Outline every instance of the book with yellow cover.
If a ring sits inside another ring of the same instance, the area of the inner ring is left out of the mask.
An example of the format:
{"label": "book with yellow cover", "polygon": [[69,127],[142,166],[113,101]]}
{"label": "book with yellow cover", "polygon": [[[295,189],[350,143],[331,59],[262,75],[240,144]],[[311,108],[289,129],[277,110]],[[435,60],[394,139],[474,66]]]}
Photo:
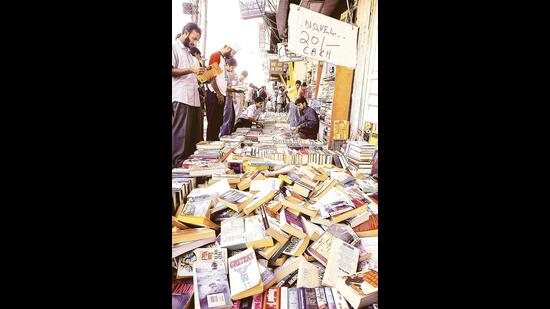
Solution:
{"label": "book with yellow cover", "polygon": [[263,204],[267,203],[274,198],[275,194],[275,191],[259,191],[253,195],[252,200],[243,207],[244,211],[247,216]]}
{"label": "book with yellow cover", "polygon": [[205,228],[194,228],[190,229],[181,230],[172,233],[172,245],[179,243],[192,241],[204,239],[214,237],[216,237],[216,233],[213,229]]}
{"label": "book with yellow cover", "polygon": [[281,229],[289,234],[297,237],[301,239],[308,237],[305,232],[305,228],[301,219],[301,217],[291,213],[288,209],[284,209],[280,214],[280,223]]}
{"label": "book with yellow cover", "polygon": [[176,213],[176,219],[181,222],[189,224],[217,229],[220,227],[209,219],[210,215],[210,210],[214,202],[214,196],[207,194],[201,194],[203,195],[189,196],[185,204],[180,206]]}
{"label": "book with yellow cover", "polygon": [[315,207],[297,199],[292,197],[286,197],[285,199],[281,201],[281,204],[289,209],[294,210],[291,212],[295,213],[297,212],[302,213],[311,217],[315,217],[317,215],[318,211]]}
{"label": "book with yellow cover", "polygon": [[197,79],[200,83],[204,83],[210,80],[218,75],[224,71],[219,67],[220,66],[216,63],[212,63],[207,67],[206,68],[205,72],[197,75]]}
{"label": "book with yellow cover", "polygon": [[247,205],[253,200],[253,196],[251,193],[238,190],[234,189],[231,189],[218,196],[218,202],[229,207],[229,208],[233,209],[238,212],[239,212]]}

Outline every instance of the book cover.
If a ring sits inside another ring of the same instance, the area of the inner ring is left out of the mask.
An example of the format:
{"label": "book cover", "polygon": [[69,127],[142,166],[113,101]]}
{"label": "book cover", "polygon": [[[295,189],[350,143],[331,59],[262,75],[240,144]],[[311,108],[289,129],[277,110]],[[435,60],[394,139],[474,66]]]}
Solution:
{"label": "book cover", "polygon": [[225,265],[222,263],[215,261],[197,261],[194,265],[194,279],[196,283],[196,292],[198,300],[198,304],[194,304],[196,308],[206,309],[211,308],[229,308],[233,305],[230,296],[230,291]]}
{"label": "book cover", "polygon": [[317,299],[317,303],[318,309],[328,309],[328,304],[323,287],[318,287],[314,289],[316,290],[315,291]]}
{"label": "book cover", "polygon": [[321,281],[319,273],[320,272],[320,268],[311,263],[304,260],[300,264],[298,271],[297,286],[299,288],[315,288],[321,286]]}
{"label": "book cover", "polygon": [[250,214],[260,206],[265,203],[269,202],[275,195],[275,191],[269,191],[263,190],[265,191],[260,191],[255,193],[252,197],[252,200],[244,206],[244,211],[246,215]]}
{"label": "book cover", "polygon": [[293,236],[288,240],[288,244],[284,250],[283,253],[287,255],[296,256],[301,256],[304,252],[306,250],[307,246],[309,243],[309,238],[307,237],[301,239],[295,236]]}
{"label": "book cover", "polygon": [[175,258],[185,253],[200,247],[207,244],[212,243],[216,241],[216,237],[213,237],[205,239],[190,242],[186,242],[177,244],[172,247],[172,258]]}
{"label": "book cover", "polygon": [[273,272],[267,267],[267,262],[268,261],[264,260],[266,265],[258,260],[258,267],[260,272],[260,276],[265,289],[265,287],[267,287],[271,286],[275,281],[275,276]]}
{"label": "book cover", "polygon": [[245,238],[247,246],[249,246],[255,249],[263,247],[269,247],[274,245],[273,239],[267,232],[265,229],[264,221],[260,215],[256,215],[244,218],[245,226]]}
{"label": "book cover", "polygon": [[306,309],[318,309],[317,298],[316,293],[314,288],[302,288],[304,289],[305,299]]}
{"label": "book cover", "polygon": [[205,71],[201,74],[197,74],[197,79],[200,83],[204,83],[210,80],[218,75],[224,71],[219,67],[218,63],[213,63],[208,66],[207,66]]}
{"label": "book cover", "polygon": [[282,309],[288,309],[288,288],[286,287],[280,287],[279,291],[280,293],[280,304],[279,308]]}
{"label": "book cover", "polygon": [[253,194],[234,189],[229,189],[229,190],[218,196],[218,201],[232,208],[237,211],[241,211],[244,206],[251,201]]}
{"label": "book cover", "polygon": [[193,282],[190,278],[186,280],[177,280],[172,282],[172,309],[184,309],[189,308],[194,293],[193,288]]}
{"label": "book cover", "polygon": [[323,286],[335,287],[336,281],[338,277],[352,274],[357,271],[359,256],[359,249],[339,239],[335,239],[332,245],[326,267],[322,282]]}
{"label": "book cover", "polygon": [[299,288],[297,289],[298,293],[298,297],[299,305],[300,309],[306,309],[306,301],[305,288]]}
{"label": "book cover", "polygon": [[245,223],[243,217],[237,217],[224,220],[221,222],[220,243],[220,247],[224,248],[228,248],[232,250],[241,249],[246,248]]}
{"label": "book cover", "polygon": [[337,281],[336,287],[342,295],[351,305],[354,309],[362,308],[378,302],[378,272],[371,270],[364,271],[353,274],[339,277]]}
{"label": "book cover", "polygon": [[295,215],[285,208],[281,213],[280,219],[281,227],[284,231],[300,238],[304,238],[307,236],[305,232],[305,228],[302,221],[300,217]]}
{"label": "book cover", "polygon": [[280,299],[279,292],[280,294],[279,288],[273,287],[268,289],[264,292],[264,294],[263,309],[279,309]]}
{"label": "book cover", "polygon": [[344,297],[340,294],[336,288],[330,288],[332,292],[333,300],[334,298],[335,304],[337,309],[348,309],[349,307],[347,302]]}
{"label": "book cover", "polygon": [[225,248],[198,248],[194,250],[197,260],[204,261],[216,261],[223,264],[226,268],[226,271],[228,271],[227,266],[227,249]]}
{"label": "book cover", "polygon": [[362,223],[354,227],[353,230],[358,236],[363,236],[367,237],[370,236],[375,236],[377,235],[378,225],[378,216],[377,214],[373,214],[369,216],[369,219]]}
{"label": "book cover", "polygon": [[258,290],[263,292],[263,286],[257,260],[253,249],[249,248],[233,256],[228,259],[229,267],[229,275],[231,287],[231,296],[234,300],[257,294]]}
{"label": "book cover", "polygon": [[239,309],[251,309],[252,305],[252,297],[249,297],[239,300]]}
{"label": "book cover", "polygon": [[288,288],[287,295],[287,297],[288,309],[300,309],[299,305],[298,294],[298,289],[296,288]]}
{"label": "book cover", "polygon": [[344,192],[336,187],[333,187],[314,204],[319,210],[319,212],[322,218],[328,218],[344,212],[355,208],[348,195]]}
{"label": "book cover", "polygon": [[327,302],[328,309],[336,309],[336,304],[333,297],[332,293],[332,289],[328,287],[324,287],[325,295]]}
{"label": "book cover", "polygon": [[193,252],[188,252],[183,254],[178,257],[178,262],[177,273],[176,277],[177,279],[189,277],[193,276],[193,265],[197,259]]}
{"label": "book cover", "polygon": [[348,225],[338,224],[333,224],[327,228],[327,229],[312,245],[308,247],[308,253],[316,258],[321,264],[326,265],[334,240],[338,239],[342,240],[347,243],[351,243],[357,239],[358,239],[352,229]]}
{"label": "book cover", "polygon": [[253,296],[252,297],[252,302],[251,309],[262,309],[263,307],[263,294],[257,294]]}

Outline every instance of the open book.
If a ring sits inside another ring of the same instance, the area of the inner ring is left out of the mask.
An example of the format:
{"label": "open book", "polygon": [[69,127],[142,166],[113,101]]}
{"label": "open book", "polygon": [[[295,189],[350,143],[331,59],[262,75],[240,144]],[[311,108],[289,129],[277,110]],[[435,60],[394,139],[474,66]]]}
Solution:
{"label": "open book", "polygon": [[204,73],[197,75],[197,80],[202,83],[206,82],[217,76],[219,74],[223,72],[223,71],[216,62],[207,67]]}

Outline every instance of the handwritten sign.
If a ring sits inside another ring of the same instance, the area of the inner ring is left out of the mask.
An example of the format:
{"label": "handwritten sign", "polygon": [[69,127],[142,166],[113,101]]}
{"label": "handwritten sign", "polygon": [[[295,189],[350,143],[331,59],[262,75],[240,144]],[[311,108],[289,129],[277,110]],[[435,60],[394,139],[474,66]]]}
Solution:
{"label": "handwritten sign", "polygon": [[355,68],[357,55],[357,43],[358,27],[356,27],[338,20],[290,3],[290,11],[288,21],[289,36],[288,39],[288,50],[303,56],[351,68]]}

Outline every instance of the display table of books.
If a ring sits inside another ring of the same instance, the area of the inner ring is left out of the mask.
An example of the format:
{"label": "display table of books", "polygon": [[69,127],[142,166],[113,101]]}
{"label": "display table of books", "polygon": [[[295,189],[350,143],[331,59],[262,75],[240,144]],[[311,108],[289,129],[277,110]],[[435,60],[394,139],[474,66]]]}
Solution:
{"label": "display table of books", "polygon": [[324,308],[377,308],[378,294],[378,181],[370,175],[368,165],[372,163],[374,147],[360,142],[351,142],[337,152],[331,152],[315,141],[295,139],[285,128],[262,129],[241,129],[217,142],[201,142],[196,152],[179,168],[173,170],[172,256],[173,260],[172,308],[253,308],[257,309]]}

